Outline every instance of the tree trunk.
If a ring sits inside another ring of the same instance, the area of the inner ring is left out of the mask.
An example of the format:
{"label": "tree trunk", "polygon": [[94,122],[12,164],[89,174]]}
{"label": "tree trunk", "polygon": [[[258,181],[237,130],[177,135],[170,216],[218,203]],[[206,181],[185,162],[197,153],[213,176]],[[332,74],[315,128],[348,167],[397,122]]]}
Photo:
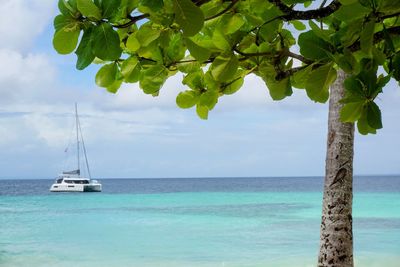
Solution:
{"label": "tree trunk", "polygon": [[326,172],[325,176],[321,226],[320,239],[320,248],[318,262],[318,267],[351,267],[354,265],[353,260],[353,244],[352,221],[352,188],[353,166],[354,125],[354,123],[342,123],[339,118],[340,110],[343,105],[338,102],[344,96],[344,81],[347,75],[339,69],[337,78],[330,90],[327,149],[326,160]]}

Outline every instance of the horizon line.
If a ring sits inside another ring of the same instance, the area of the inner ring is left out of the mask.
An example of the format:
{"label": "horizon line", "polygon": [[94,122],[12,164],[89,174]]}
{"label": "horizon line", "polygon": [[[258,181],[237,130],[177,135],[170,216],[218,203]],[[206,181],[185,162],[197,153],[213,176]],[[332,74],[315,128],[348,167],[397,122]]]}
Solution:
{"label": "horizon line", "polygon": [[[152,179],[209,179],[235,179],[268,178],[324,178],[326,175],[309,175],[311,176],[303,175],[297,176],[208,176],[200,177],[202,176],[196,177],[156,177],[94,177],[90,179],[135,179],[139,180]],[[0,180],[54,180],[56,178],[49,178],[27,177],[0,177]],[[400,174],[354,174],[353,177],[364,177],[383,176],[387,177],[388,176],[400,176]]]}

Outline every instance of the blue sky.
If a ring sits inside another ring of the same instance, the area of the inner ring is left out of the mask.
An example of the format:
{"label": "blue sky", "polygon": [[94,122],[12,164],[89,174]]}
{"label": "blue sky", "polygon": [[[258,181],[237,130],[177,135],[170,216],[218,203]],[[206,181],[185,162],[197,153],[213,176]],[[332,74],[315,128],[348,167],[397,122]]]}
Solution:
{"label": "blue sky", "polygon": [[[83,71],[75,70],[75,55],[62,56],[53,51],[51,43],[53,33],[52,19],[56,13],[56,0],[7,0],[0,5],[0,34],[1,38],[0,49],[0,178],[52,178],[62,171],[65,159],[64,150],[67,145],[73,124],[73,104],[78,101],[84,135],[93,177],[131,177],[135,178],[158,177],[294,176],[319,176],[324,175],[327,120],[327,105],[312,103],[302,90],[297,90],[292,97],[280,102],[272,101],[263,82],[255,76],[248,77],[243,88],[236,95],[223,97],[210,115],[208,121],[199,120],[193,110],[180,110],[175,103],[176,94],[185,89],[178,76],[168,80],[157,99],[143,94],[136,84],[125,85],[115,96],[94,85],[94,77],[99,66],[94,65]],[[378,101],[382,108],[384,128],[376,135],[364,136],[356,134],[354,174],[400,174],[399,150],[400,88],[392,81]]]}

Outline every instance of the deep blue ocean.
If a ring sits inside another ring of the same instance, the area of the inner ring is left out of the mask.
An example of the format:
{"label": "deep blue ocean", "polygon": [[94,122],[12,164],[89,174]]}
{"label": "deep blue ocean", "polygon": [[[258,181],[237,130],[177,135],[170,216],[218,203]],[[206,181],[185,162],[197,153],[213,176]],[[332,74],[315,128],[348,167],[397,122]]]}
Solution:
{"label": "deep blue ocean", "polygon": [[[54,180],[0,180],[0,266],[14,267],[19,266],[35,267],[44,266],[64,267],[69,266],[161,266],[172,267],[195,266],[243,266],[247,267],[274,266],[316,266],[318,247],[323,181],[323,177],[279,177],[275,178],[253,178],[99,179],[103,185],[103,193],[50,193],[48,189]],[[356,266],[369,267],[400,267],[400,176],[365,176],[354,178],[354,250]]]}

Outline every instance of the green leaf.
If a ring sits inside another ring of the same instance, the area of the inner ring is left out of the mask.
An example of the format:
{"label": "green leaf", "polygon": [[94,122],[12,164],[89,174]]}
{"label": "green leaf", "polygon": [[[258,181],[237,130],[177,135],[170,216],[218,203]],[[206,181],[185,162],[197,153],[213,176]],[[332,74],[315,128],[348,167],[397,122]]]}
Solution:
{"label": "green leaf", "polygon": [[372,11],[368,9],[363,6],[357,1],[354,2],[356,3],[346,5],[342,5],[337,11],[333,13],[336,18],[340,21],[343,21],[347,23],[362,18],[371,12]]}
{"label": "green leaf", "polygon": [[135,83],[139,81],[142,69],[140,65],[138,64],[134,70],[129,74],[129,76],[124,77],[124,81],[128,83]]}
{"label": "green leaf", "polygon": [[92,63],[95,57],[94,53],[93,52],[93,40],[94,42],[93,28],[91,27],[85,30],[79,45],[75,53],[76,53],[77,57],[78,57],[76,65],[77,70],[82,70],[84,69]]}
{"label": "green leaf", "polygon": [[204,74],[203,79],[204,83],[206,88],[209,90],[214,90],[216,91],[220,89],[220,83],[217,81],[215,79],[210,71],[208,71]]}
{"label": "green leaf", "polygon": [[160,64],[162,64],[164,63],[163,58],[163,52],[161,48],[158,43],[159,42],[152,42],[151,44],[145,47],[141,47],[137,52],[137,55],[140,57],[145,58],[154,62],[156,62]]}
{"label": "green leaf", "polygon": [[373,69],[368,69],[368,67],[364,65],[364,67],[361,72],[357,75],[357,77],[361,82],[363,84],[364,94],[365,95],[369,97],[377,90],[377,68],[374,67]]}
{"label": "green leaf", "polygon": [[368,102],[367,107],[367,117],[368,125],[372,128],[377,129],[381,129],[382,127],[382,121],[381,112],[378,106],[373,102]]}
{"label": "green leaf", "polygon": [[272,42],[278,35],[282,27],[282,21],[280,20],[274,19],[276,18],[281,15],[282,15],[282,12],[277,8],[271,8],[269,9],[264,11],[263,14],[263,19],[266,21],[271,21],[268,23],[264,24],[260,27],[259,32],[260,36],[266,41],[268,42]]}
{"label": "green leaf", "polygon": [[183,73],[190,73],[195,72],[201,68],[200,63],[196,61],[188,61],[190,62],[185,62],[178,64],[178,70]]}
{"label": "green leaf", "polygon": [[289,77],[279,81],[273,78],[270,78],[264,79],[269,90],[270,96],[271,96],[273,100],[281,100],[288,96],[292,95],[293,92],[291,86]]}
{"label": "green leaf", "polygon": [[[385,64],[385,63],[387,59],[387,54],[385,54],[382,50],[377,48],[374,46],[371,47],[372,53],[372,57],[375,62],[377,65],[381,65]],[[384,42],[386,43],[386,39]]]}
{"label": "green leaf", "polygon": [[176,102],[179,107],[185,109],[190,108],[197,104],[199,100],[199,96],[200,96],[199,92],[191,90],[186,90],[188,91],[180,92],[178,95],[176,99]]}
{"label": "green leaf", "polygon": [[292,5],[300,3],[305,3],[309,0],[282,0],[282,2],[288,5]]}
{"label": "green leaf", "polygon": [[223,29],[224,33],[228,35],[231,34],[235,33],[237,31],[244,25],[245,21],[245,20],[241,14],[237,13],[235,15],[231,16],[230,17],[226,25],[224,25]]}
{"label": "green leaf", "polygon": [[341,104],[345,104],[359,102],[365,102],[367,99],[364,97],[356,95],[350,95],[348,96],[347,96],[343,98],[339,101]]}
{"label": "green leaf", "polygon": [[259,31],[259,35],[268,43],[273,42],[273,40],[277,37],[280,26],[280,22],[278,21],[274,21],[272,22],[262,26]]}
{"label": "green leaf", "polygon": [[149,10],[149,12],[156,12],[160,11],[163,7],[164,5],[163,0],[140,0],[140,4],[143,6],[147,7]]}
{"label": "green leaf", "polygon": [[294,73],[293,77],[292,75],[291,83],[293,87],[301,89],[304,89],[306,85],[306,83],[312,70],[313,66],[314,65],[309,65],[301,70]]}
{"label": "green leaf", "polygon": [[153,94],[158,92],[166,80],[168,76],[168,71],[164,66],[160,65],[154,65],[143,71],[142,71],[139,83],[140,86],[146,94]]}
{"label": "green leaf", "polygon": [[77,5],[77,1],[75,0],[65,0],[63,1],[68,3],[68,5],[66,5],[68,9],[70,9],[71,12],[78,12]]}
{"label": "green leaf", "polygon": [[376,4],[376,0],[358,0],[359,3],[365,7],[372,10]]}
{"label": "green leaf", "polygon": [[379,1],[378,2],[378,11],[381,12],[385,12],[394,13],[394,10],[400,10],[400,3],[399,1],[389,0],[381,0]]}
{"label": "green leaf", "polygon": [[211,66],[211,70],[212,76],[216,79],[214,80],[225,82],[223,81],[228,81],[232,80],[238,68],[239,63],[235,55],[231,54],[233,55],[221,55],[215,58],[215,59]]}
{"label": "green leaf", "polygon": [[309,7],[312,3],[312,0],[304,2],[304,6],[305,8]]}
{"label": "green leaf", "polygon": [[279,100],[283,99],[287,96],[290,96],[293,92],[291,87],[290,78],[288,77],[281,80],[277,80],[276,77],[276,72],[273,65],[267,63],[263,63],[265,64],[260,65],[257,72],[255,74],[259,76],[263,79],[266,84],[270,94],[273,100]]}
{"label": "green leaf", "polygon": [[334,33],[332,30],[326,29],[321,29],[319,25],[317,25],[314,21],[310,20],[308,22],[311,29],[314,34],[319,38],[328,43],[332,42],[331,41],[331,39],[330,35]]}
{"label": "green leaf", "polygon": [[373,20],[371,20],[365,23],[363,31],[361,32],[360,41],[361,50],[368,56],[371,57],[372,55],[372,51],[373,41],[375,26],[375,21]]}
{"label": "green leaf", "polygon": [[340,3],[343,5],[348,5],[353,4],[359,1],[357,0],[340,0]]}
{"label": "green leaf", "polygon": [[201,106],[205,106],[209,109],[207,110],[212,110],[218,101],[218,96],[219,96],[217,91],[214,91],[210,90],[212,91],[207,91],[203,93],[200,96],[199,103]]}
{"label": "green leaf", "polygon": [[306,83],[305,89],[309,98],[317,102],[324,103],[328,100],[329,96],[329,86],[335,81],[336,77],[336,71],[333,67],[333,64],[326,64],[312,71],[309,78]]}
{"label": "green leaf", "polygon": [[202,47],[194,42],[189,38],[185,38],[185,42],[188,49],[190,53],[197,61],[202,62],[206,61],[210,56],[211,55],[211,51],[203,47]]}
{"label": "green leaf", "polygon": [[296,29],[300,31],[306,30],[306,26],[300,21],[296,20],[294,20],[290,22],[294,27]]}
{"label": "green leaf", "polygon": [[72,52],[73,52],[77,45],[79,36],[80,34],[80,29],[77,27],[71,29],[68,25],[56,32],[53,38],[53,46],[58,53],[61,54],[68,54]]}
{"label": "green leaf", "polygon": [[231,47],[226,37],[220,30],[216,29],[217,30],[214,30],[212,38],[213,44],[219,49],[225,51],[231,51]]}
{"label": "green leaf", "polygon": [[112,17],[118,12],[118,8],[119,8],[121,4],[121,0],[103,0],[102,2],[101,0],[102,17],[108,19]]}
{"label": "green leaf", "polygon": [[67,7],[68,3],[64,0],[59,0],[58,3],[58,8],[61,13],[62,14],[66,16],[70,16],[71,15],[70,10],[70,6],[69,8]]}
{"label": "green leaf", "polygon": [[186,56],[185,55],[186,50],[184,46],[182,35],[179,33],[174,33],[169,35],[168,42],[165,47],[164,45],[164,50],[168,58],[171,62],[175,62],[179,61]]}
{"label": "green leaf", "polygon": [[188,73],[184,78],[183,77],[182,83],[188,86],[192,89],[197,90],[201,90],[205,88],[205,86],[203,80],[203,72],[200,70],[196,70],[198,71]]}
{"label": "green leaf", "polygon": [[136,36],[136,37],[142,47],[146,47],[147,46],[152,42],[157,39],[160,35],[160,30],[152,28],[151,26],[143,26],[137,31]]}
{"label": "green leaf", "polygon": [[56,31],[58,31],[65,27],[70,28],[75,26],[76,24],[77,26],[77,22],[73,17],[69,16],[61,15],[59,15],[55,17],[54,22],[53,24]]}
{"label": "green leaf", "polygon": [[132,56],[124,60],[124,61],[121,66],[121,72],[123,77],[126,82],[137,82],[139,78],[139,71],[137,71],[137,67],[139,62],[138,58],[134,56]]}
{"label": "green leaf", "polygon": [[393,77],[398,81],[400,81],[400,53],[397,53],[394,57],[392,61],[392,63],[390,67],[390,71],[393,73]]}
{"label": "green leaf", "polygon": [[96,84],[101,87],[106,87],[111,86],[116,80],[117,69],[118,70],[117,64],[113,63],[109,63],[111,64],[107,64],[101,67],[97,73],[95,79]]}
{"label": "green leaf", "polygon": [[330,45],[330,44],[326,42],[322,39],[317,36],[313,31],[310,31],[302,33],[299,36],[298,43],[300,47],[300,53],[307,58],[315,60],[324,60],[329,58],[330,50],[331,52]]}
{"label": "green leaf", "polygon": [[[80,11],[82,15],[88,18],[93,18],[97,20],[101,20],[101,18],[102,18],[100,9],[94,4],[92,0],[77,0],[77,7],[79,11]],[[110,0],[106,0],[108,1]]]}
{"label": "green leaf", "polygon": [[382,31],[385,43],[384,42],[385,49],[391,52],[395,52],[396,50],[394,46],[394,44],[392,38],[389,33],[389,32],[385,26],[385,24],[383,24],[383,29]]}
{"label": "green leaf", "polygon": [[126,42],[126,48],[131,52],[136,52],[140,47],[140,43],[138,39],[137,40],[136,35],[137,34],[133,33],[128,38]]}
{"label": "green leaf", "polygon": [[205,106],[204,106],[197,104],[196,108],[196,112],[198,116],[202,119],[207,120],[208,118],[209,109]]}
{"label": "green leaf", "polygon": [[340,112],[340,118],[342,122],[354,122],[358,120],[361,117],[363,110],[365,102],[363,101],[359,102],[354,102],[345,104],[342,108]]}
{"label": "green leaf", "polygon": [[225,86],[223,90],[223,93],[226,95],[234,94],[236,92],[241,88],[244,82],[244,78],[242,77],[238,77],[240,78],[236,78],[233,82],[227,83],[229,84]]}
{"label": "green leaf", "polygon": [[118,90],[120,87],[122,83],[122,80],[115,80],[113,83],[106,88],[108,92],[115,94]]}
{"label": "green leaf", "polygon": [[173,0],[174,9],[175,13],[175,18],[176,22],[180,25],[183,31],[184,36],[192,36],[199,32],[202,28],[204,23],[204,15],[200,8],[193,3],[192,1],[188,0]]}
{"label": "green leaf", "polygon": [[352,95],[354,95],[365,98],[364,89],[363,85],[362,84],[358,78],[354,76],[349,76],[344,82],[345,89]]}
{"label": "green leaf", "polygon": [[347,73],[358,73],[359,69],[358,63],[357,62],[354,56],[351,52],[346,49],[344,49],[343,54],[337,54],[333,55],[333,58],[336,64],[343,70]]}
{"label": "green leaf", "polygon": [[122,50],[120,47],[120,41],[118,33],[112,29],[110,25],[106,23],[103,23],[96,27],[93,34],[95,35],[94,44],[94,48],[93,46],[95,56],[103,60],[108,61],[117,60],[121,56]]}
{"label": "green leaf", "polygon": [[361,116],[357,122],[357,127],[360,134],[365,135],[370,134],[368,133],[376,134],[376,129],[373,128],[369,126],[367,119],[367,114],[366,109],[364,109]]}
{"label": "green leaf", "polygon": [[382,75],[379,75],[377,82],[377,86],[378,88],[382,88],[390,81],[391,77],[391,75],[389,75],[385,76],[381,74]]}

